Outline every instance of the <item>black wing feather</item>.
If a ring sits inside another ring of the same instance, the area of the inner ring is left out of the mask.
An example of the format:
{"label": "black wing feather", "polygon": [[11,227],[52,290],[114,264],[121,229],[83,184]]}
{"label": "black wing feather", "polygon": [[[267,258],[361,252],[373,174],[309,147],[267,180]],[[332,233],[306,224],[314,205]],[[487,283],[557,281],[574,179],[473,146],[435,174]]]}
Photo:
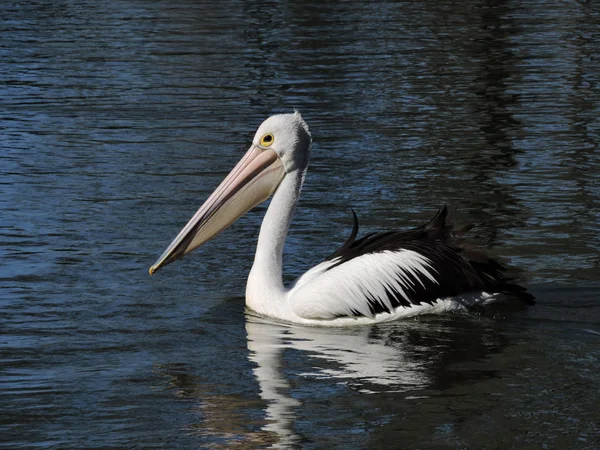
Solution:
{"label": "black wing feather", "polygon": [[[402,293],[389,289],[385,289],[388,299],[394,308],[401,306],[408,307],[425,303],[432,304],[436,299],[474,292],[503,293],[516,297],[529,304],[534,304],[534,297],[523,287],[514,283],[505,274],[506,268],[498,261],[489,257],[485,252],[461,241],[461,236],[470,229],[472,225],[455,226],[448,216],[448,209],[445,204],[429,222],[412,230],[372,233],[356,240],[359,226],[357,217],[353,210],[353,227],[350,237],[342,246],[328,257],[326,261],[338,260],[326,270],[331,269],[361,255],[386,251],[412,250],[430,260],[435,271],[434,276],[437,283],[427,277],[404,273],[399,275],[412,282],[408,294],[408,300]],[[386,305],[373,298],[368,298],[370,313],[392,312]]]}
{"label": "black wing feather", "polygon": [[331,260],[335,258],[344,254],[353,244],[357,235],[359,227],[358,219],[355,212],[352,208],[351,210],[353,217],[353,227],[350,235],[344,244],[338,249],[333,253],[326,258],[325,261]]}

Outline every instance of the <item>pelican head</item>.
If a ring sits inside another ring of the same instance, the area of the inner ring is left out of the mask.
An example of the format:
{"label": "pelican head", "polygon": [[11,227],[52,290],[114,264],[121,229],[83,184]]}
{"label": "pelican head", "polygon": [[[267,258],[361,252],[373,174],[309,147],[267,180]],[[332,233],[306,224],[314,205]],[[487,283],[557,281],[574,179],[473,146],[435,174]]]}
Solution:
{"label": "pelican head", "polygon": [[274,115],[265,120],[259,127],[247,152],[174,239],[149,271],[151,275],[160,268],[182,257],[215,236],[251,209],[268,199],[276,190],[280,183],[288,174],[304,172],[308,164],[311,142],[310,131],[298,111],[293,114]]}

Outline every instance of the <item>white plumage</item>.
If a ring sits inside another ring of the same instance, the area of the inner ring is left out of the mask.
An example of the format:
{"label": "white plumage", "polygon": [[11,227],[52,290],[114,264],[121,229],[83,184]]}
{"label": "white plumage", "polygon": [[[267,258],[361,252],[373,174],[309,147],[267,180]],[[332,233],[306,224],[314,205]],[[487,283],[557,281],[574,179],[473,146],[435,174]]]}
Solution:
{"label": "white plumage", "polygon": [[272,195],[272,199],[261,226],[253,267],[249,275],[246,291],[246,306],[260,315],[294,323],[333,326],[381,322],[419,314],[464,308],[474,303],[489,301],[493,293],[506,292],[532,303],[532,296],[504,276],[502,265],[486,256],[483,252],[462,246],[456,238],[465,230],[456,229],[448,220],[445,206],[428,224],[410,231],[381,233],[354,240],[358,227],[355,216],[354,230],[348,242],[331,257],[307,272],[288,289],[282,283],[282,258],[284,245],[306,173],[311,145],[311,137],[303,118],[297,113],[272,116],[260,126],[247,153],[172,242],[150,270],[151,274],[159,268],[181,257],[213,237],[246,212]]}
{"label": "white plumage", "polygon": [[[408,301],[410,291],[416,283],[420,283],[420,277],[425,276],[433,282],[438,283],[432,274],[435,270],[424,256],[409,250],[402,250],[395,252],[389,251],[373,254],[367,254],[353,259],[328,271],[323,272],[305,284],[302,276],[289,294],[289,301],[294,312],[302,319],[331,320],[342,317],[362,316],[372,318],[376,315],[370,311],[369,304],[364,300],[371,298],[379,299],[389,310],[395,310],[386,293],[386,289],[397,291]],[[322,263],[327,267],[332,263]]]}

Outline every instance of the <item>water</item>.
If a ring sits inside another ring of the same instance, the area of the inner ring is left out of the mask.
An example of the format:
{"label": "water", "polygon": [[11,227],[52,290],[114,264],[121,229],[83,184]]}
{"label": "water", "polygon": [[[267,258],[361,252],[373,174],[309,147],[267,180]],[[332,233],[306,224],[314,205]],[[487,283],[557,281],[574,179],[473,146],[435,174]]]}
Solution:
{"label": "water", "polygon": [[[598,144],[600,133],[600,12],[592,1],[419,2],[200,2],[63,0],[1,3],[0,140],[0,447],[7,448],[346,448],[485,448],[514,447],[593,448],[600,446],[600,177]],[[286,249],[286,277],[289,281],[332,251],[349,234],[352,206],[358,213],[364,231],[414,226],[429,218],[442,203],[450,204],[458,219],[477,223],[470,239],[521,270],[518,275],[537,297],[537,305],[529,309],[431,317],[356,329],[318,330],[267,323],[244,313],[243,293],[264,205],[203,248],[149,278],[146,270],[245,150],[257,126],[268,114],[300,109],[314,136],[313,156],[299,209]]]}

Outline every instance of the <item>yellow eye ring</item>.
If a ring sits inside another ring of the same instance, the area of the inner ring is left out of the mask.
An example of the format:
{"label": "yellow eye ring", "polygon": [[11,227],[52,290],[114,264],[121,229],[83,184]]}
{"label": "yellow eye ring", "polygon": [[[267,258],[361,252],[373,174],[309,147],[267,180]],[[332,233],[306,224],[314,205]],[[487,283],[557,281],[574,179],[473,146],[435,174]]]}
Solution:
{"label": "yellow eye ring", "polygon": [[274,141],[274,136],[271,134],[265,134],[260,140],[260,145],[264,147],[268,147],[272,145]]}

